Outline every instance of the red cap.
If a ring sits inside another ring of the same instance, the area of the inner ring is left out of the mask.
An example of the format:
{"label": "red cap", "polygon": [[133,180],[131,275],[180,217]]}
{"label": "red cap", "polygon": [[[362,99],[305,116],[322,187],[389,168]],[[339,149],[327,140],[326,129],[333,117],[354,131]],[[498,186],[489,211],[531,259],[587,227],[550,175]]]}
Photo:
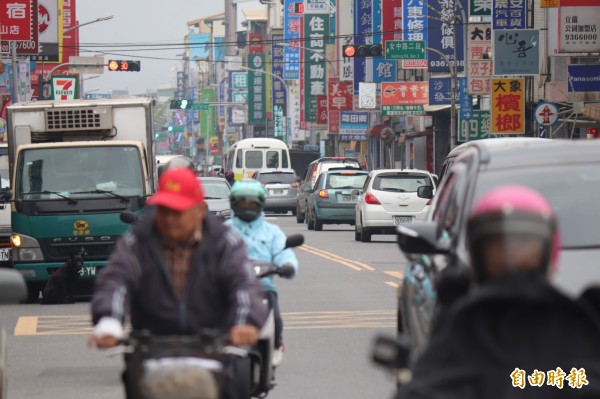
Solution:
{"label": "red cap", "polygon": [[158,205],[166,207],[176,211],[185,211],[204,201],[204,193],[201,185],[194,172],[187,168],[176,168],[165,171],[161,176],[158,183],[158,191],[147,200],[147,204],[152,205]]}

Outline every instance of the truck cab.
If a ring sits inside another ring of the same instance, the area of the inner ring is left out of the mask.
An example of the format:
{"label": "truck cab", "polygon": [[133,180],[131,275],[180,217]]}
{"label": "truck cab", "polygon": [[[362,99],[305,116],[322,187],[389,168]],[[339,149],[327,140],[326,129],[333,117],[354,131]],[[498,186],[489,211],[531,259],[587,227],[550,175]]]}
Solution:
{"label": "truck cab", "polygon": [[11,231],[11,210],[8,196],[2,195],[10,190],[9,165],[8,148],[8,143],[0,143],[0,267],[7,268],[12,266],[10,253],[11,247],[10,239]]}

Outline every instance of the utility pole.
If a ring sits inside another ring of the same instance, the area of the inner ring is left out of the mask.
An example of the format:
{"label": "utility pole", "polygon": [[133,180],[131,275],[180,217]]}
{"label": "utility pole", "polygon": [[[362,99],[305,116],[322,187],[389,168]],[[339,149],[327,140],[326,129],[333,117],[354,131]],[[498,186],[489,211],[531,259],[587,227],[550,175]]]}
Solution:
{"label": "utility pole", "polygon": [[224,0],[225,12],[225,45],[226,43],[225,51],[225,55],[230,56],[236,55],[237,41],[236,33],[237,15],[237,3],[233,0]]}

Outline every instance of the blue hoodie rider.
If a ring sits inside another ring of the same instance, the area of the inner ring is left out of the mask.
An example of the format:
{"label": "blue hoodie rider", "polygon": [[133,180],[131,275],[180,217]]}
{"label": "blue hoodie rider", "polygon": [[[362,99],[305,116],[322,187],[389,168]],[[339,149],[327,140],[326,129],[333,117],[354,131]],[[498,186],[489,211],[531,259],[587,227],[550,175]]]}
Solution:
{"label": "blue hoodie rider", "polygon": [[[244,239],[247,249],[248,258],[252,260],[268,262],[281,266],[290,265],[294,267],[296,275],[298,268],[298,261],[292,249],[285,249],[286,236],[278,226],[265,221],[264,209],[266,193],[261,183],[253,179],[242,179],[233,186],[230,195],[231,206],[235,216],[224,222],[235,229]],[[260,281],[270,305],[274,311],[275,321],[275,349],[273,359],[273,365],[278,366],[283,358],[283,344],[282,339],[283,323],[278,304],[277,290],[273,276],[266,276]]]}

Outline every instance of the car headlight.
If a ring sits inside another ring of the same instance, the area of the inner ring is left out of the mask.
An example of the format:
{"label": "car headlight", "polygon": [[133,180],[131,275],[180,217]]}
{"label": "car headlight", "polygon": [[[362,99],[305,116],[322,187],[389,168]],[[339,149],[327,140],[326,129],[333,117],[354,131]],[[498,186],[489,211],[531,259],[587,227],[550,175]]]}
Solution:
{"label": "car headlight", "polygon": [[13,249],[13,259],[16,261],[39,261],[43,260],[43,257],[40,246],[37,240],[31,237],[21,234],[15,233],[11,233],[11,242]]}

